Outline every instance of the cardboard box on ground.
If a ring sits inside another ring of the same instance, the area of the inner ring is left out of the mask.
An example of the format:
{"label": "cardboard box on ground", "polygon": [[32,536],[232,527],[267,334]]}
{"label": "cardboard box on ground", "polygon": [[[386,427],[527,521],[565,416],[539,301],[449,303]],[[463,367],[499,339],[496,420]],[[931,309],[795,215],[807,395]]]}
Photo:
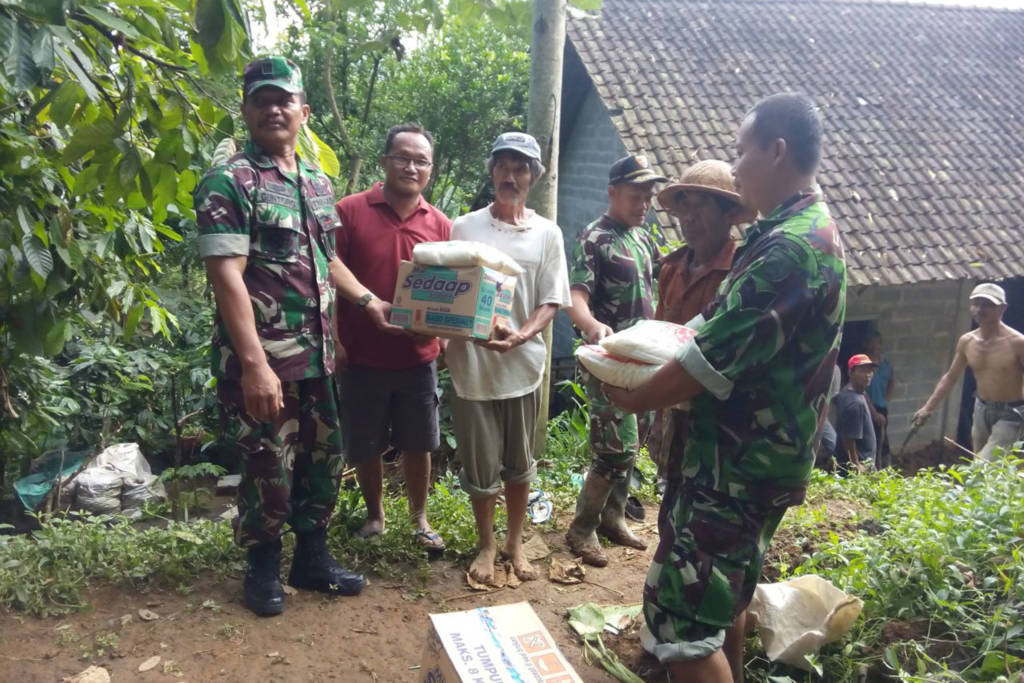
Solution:
{"label": "cardboard box on ground", "polygon": [[496,324],[510,325],[511,309],[516,283],[516,277],[482,265],[455,267],[421,265],[408,261],[401,261],[399,268],[391,314],[391,323],[413,331],[429,335],[460,339],[487,339]]}
{"label": "cardboard box on ground", "polygon": [[431,625],[421,668],[421,683],[489,683],[493,682],[582,683],[581,679],[559,650],[553,638],[528,603],[521,602],[464,611],[430,615]]}

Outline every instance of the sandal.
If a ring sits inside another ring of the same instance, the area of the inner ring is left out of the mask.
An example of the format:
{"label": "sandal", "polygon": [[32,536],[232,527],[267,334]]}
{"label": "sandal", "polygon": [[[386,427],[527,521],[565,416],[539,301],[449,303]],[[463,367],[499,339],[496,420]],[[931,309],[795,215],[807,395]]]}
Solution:
{"label": "sandal", "polygon": [[446,546],[442,538],[434,531],[430,529],[421,529],[414,530],[413,537],[417,543],[431,554],[440,554],[444,552]]}

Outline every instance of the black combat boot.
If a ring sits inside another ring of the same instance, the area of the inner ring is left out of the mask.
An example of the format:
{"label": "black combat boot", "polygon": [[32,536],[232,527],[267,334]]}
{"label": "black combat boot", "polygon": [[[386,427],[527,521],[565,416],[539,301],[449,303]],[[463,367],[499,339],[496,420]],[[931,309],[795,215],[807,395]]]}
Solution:
{"label": "black combat boot", "polygon": [[366,584],[365,578],[361,575],[341,567],[329,554],[326,543],[326,527],[296,535],[297,539],[291,571],[287,583],[296,588],[318,591],[334,595],[345,595],[350,596],[359,594]]}
{"label": "black combat boot", "polygon": [[244,602],[251,611],[260,616],[270,616],[280,614],[284,608],[285,596],[280,578],[281,540],[277,540],[250,547],[247,552],[248,564],[244,582]]}

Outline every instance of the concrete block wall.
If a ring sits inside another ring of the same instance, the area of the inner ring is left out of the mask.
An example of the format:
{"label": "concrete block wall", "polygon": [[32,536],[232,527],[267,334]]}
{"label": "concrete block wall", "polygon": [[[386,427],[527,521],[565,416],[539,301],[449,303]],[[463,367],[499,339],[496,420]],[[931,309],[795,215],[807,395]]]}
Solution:
{"label": "concrete block wall", "polygon": [[[559,162],[558,221],[565,240],[567,261],[571,264],[573,244],[584,227],[602,214],[607,206],[607,192],[608,170],[613,163],[627,153],[606,109],[595,90],[591,87],[583,103],[569,135],[562,139]],[[555,319],[554,327],[553,358],[571,357],[574,334],[568,316],[561,311]]]}
{"label": "concrete block wall", "polygon": [[[847,321],[874,321],[882,335],[885,350],[893,366],[896,379],[889,415],[889,437],[893,450],[899,449],[909,429],[910,418],[924,403],[951,362],[958,337],[971,329],[967,297],[973,282],[942,282],[890,287],[851,287],[848,293]],[[955,439],[962,383],[958,383],[945,402],[908,445],[908,451],[947,436]]]}

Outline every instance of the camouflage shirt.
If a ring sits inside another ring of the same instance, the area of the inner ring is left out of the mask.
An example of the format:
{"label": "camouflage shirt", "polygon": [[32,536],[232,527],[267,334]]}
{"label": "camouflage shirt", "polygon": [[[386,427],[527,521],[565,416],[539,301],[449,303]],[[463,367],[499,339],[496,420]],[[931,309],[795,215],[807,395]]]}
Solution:
{"label": "camouflage shirt", "polygon": [[813,463],[812,443],[819,428],[837,357],[846,307],[846,268],[838,231],[823,201],[809,190],[783,203],[766,218],[752,225],[736,253],[733,269],[706,310],[695,343],[682,348],[676,359],[706,390],[693,400],[681,476],[690,484],[770,507],[782,507],[801,503]]}
{"label": "camouflage shirt", "polygon": [[[231,157],[225,164],[212,168],[198,185],[194,197],[199,233],[198,245],[201,256],[247,256],[243,277],[253,308],[257,333],[272,369],[283,382],[330,375],[334,366],[334,342],[333,338],[334,290],[329,281],[328,262],[335,257],[335,233],[339,223],[334,207],[333,186],[324,174],[299,160],[297,174],[285,174],[250,140],[241,152]],[[212,349],[213,374],[219,378],[240,379],[241,367],[218,309]]]}
{"label": "camouflage shirt", "polygon": [[617,331],[627,328],[640,320],[653,318],[655,302],[653,283],[660,254],[654,238],[649,231],[641,227],[624,226],[605,214],[584,229],[574,247],[572,268],[570,274],[571,289],[588,292],[591,312],[596,319]]}

